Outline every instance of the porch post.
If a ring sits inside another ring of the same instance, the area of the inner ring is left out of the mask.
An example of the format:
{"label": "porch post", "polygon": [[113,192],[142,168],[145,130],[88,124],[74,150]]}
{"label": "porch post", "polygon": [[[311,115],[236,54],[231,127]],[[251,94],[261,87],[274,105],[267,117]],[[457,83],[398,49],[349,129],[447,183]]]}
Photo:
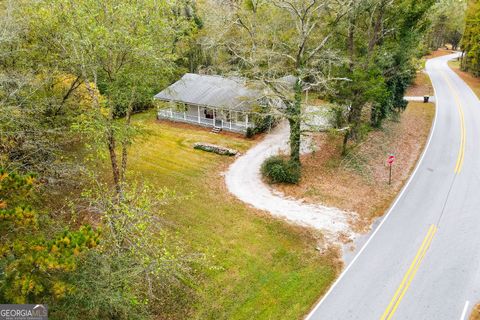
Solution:
{"label": "porch post", "polygon": [[215,128],[216,124],[216,110],[215,109],[211,109],[213,110],[213,125]]}
{"label": "porch post", "polygon": [[200,108],[198,105],[197,108],[198,121],[199,125],[201,122],[200,112]]}
{"label": "porch post", "polygon": [[231,131],[232,128],[232,113],[230,109],[229,111],[229,127]]}
{"label": "porch post", "polygon": [[248,113],[246,113],[245,120],[245,127],[248,128]]}

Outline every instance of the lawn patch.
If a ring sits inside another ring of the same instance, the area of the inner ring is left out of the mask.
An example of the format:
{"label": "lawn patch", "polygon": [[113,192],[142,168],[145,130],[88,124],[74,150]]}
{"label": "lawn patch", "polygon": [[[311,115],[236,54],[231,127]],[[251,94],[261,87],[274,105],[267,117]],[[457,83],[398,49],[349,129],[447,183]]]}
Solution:
{"label": "lawn patch", "polygon": [[193,143],[200,141],[232,148],[244,152],[253,145],[254,141],[230,135],[216,134],[190,127],[156,121],[153,112],[134,116],[134,121],[142,124],[151,132],[149,136],[133,145],[130,154],[131,175],[157,186],[174,189],[179,196],[188,195],[185,200],[167,205],[164,217],[173,231],[194,251],[205,252],[213,267],[198,286],[199,298],[188,318],[197,319],[297,319],[308,312],[311,307],[335,279],[340,269],[338,253],[331,251],[322,254],[314,249],[321,240],[321,235],[276,219],[249,207],[230,195],[226,189],[222,174],[234,159],[211,153],[196,152],[192,148]]}

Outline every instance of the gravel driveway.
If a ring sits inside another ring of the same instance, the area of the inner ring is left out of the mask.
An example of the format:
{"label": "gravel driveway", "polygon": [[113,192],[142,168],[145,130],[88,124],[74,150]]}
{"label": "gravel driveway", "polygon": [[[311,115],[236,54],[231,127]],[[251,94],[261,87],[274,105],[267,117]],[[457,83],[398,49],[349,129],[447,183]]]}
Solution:
{"label": "gravel driveway", "polygon": [[289,127],[288,122],[282,122],[269,134],[259,143],[239,158],[233,163],[225,174],[226,184],[229,191],[242,201],[249,204],[258,209],[264,210],[275,216],[286,219],[292,222],[300,225],[312,227],[323,231],[327,237],[337,236],[341,233],[346,234],[350,234],[350,228],[347,221],[347,213],[339,209],[320,205],[313,205],[304,203],[298,200],[285,197],[282,193],[275,191],[262,181],[260,172],[260,168],[265,159],[272,155],[287,151],[288,149]]}

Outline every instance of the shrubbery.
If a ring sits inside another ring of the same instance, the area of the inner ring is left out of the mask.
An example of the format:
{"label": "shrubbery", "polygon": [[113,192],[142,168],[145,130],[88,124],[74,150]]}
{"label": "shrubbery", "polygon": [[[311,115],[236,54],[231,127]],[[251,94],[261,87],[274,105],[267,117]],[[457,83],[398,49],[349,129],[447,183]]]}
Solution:
{"label": "shrubbery", "polygon": [[266,161],[262,164],[261,171],[262,175],[272,183],[283,183],[296,184],[299,182],[301,175],[301,170],[300,165],[292,161],[281,156],[273,156],[265,160]]}

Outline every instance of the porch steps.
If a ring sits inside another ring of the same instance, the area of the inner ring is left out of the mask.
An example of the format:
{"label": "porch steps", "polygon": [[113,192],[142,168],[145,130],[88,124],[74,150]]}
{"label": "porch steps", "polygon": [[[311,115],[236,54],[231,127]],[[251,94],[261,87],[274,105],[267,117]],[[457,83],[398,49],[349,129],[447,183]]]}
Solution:
{"label": "porch steps", "polygon": [[211,131],[213,133],[217,134],[221,132],[222,130],[222,128],[217,127],[213,127]]}

